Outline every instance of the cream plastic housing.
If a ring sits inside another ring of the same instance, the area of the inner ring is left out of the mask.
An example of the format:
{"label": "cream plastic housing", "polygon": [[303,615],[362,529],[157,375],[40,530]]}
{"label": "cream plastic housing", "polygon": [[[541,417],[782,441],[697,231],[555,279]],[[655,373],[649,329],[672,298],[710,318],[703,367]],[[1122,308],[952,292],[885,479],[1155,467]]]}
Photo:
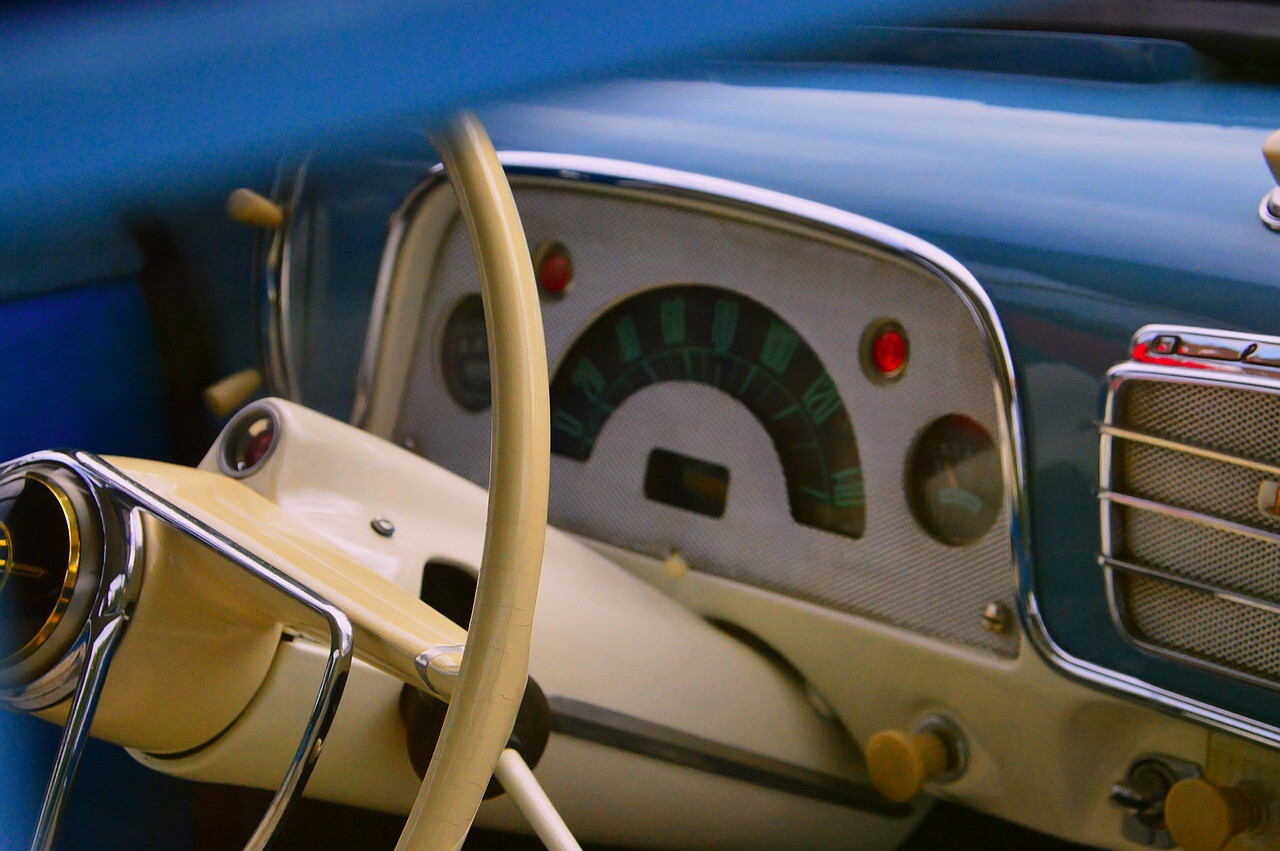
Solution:
{"label": "cream plastic housing", "polygon": [[[695,564],[675,577],[664,562],[549,530],[538,619],[533,632],[531,672],[550,696],[577,699],[837,776],[858,778],[858,754],[815,714],[801,686],[707,624],[703,617],[735,624],[762,638],[790,662],[860,743],[885,726],[910,729],[932,714],[955,720],[969,745],[965,776],[929,792],[1059,836],[1106,848],[1134,849],[1120,834],[1120,813],[1107,804],[1106,791],[1139,754],[1161,753],[1204,764],[1210,735],[1204,729],[1066,680],[1027,648],[1016,660],[1000,660],[700,573]],[[304,409],[281,405],[284,441],[263,469],[243,482],[321,539],[345,551],[407,593],[416,593],[429,557],[476,565],[481,554],[485,492],[453,474],[368,435],[347,441],[348,427]],[[839,847],[844,836],[865,836],[866,848],[889,847],[908,833],[916,818],[893,820],[776,793],[555,734],[536,773],[575,833],[587,841],[667,847],[738,848]],[[408,811],[416,786],[396,708],[399,683],[357,660],[346,697],[308,790],[313,797],[393,812]],[[180,759],[138,758],[161,771],[201,780],[271,786],[287,758],[287,731],[302,721],[296,695],[317,677],[324,652],[307,641],[283,644],[266,684],[240,720],[212,745]],[[512,805],[500,798],[481,807],[478,824],[524,830]],[[393,520],[397,532],[385,539],[368,526],[375,515]]]}
{"label": "cream plastic housing", "polygon": [[[260,687],[275,656],[280,637],[279,600],[272,602],[273,593],[182,534],[149,516],[145,526],[146,542],[144,571],[147,593],[141,596],[112,665],[91,729],[94,737],[155,753],[182,752],[203,745],[217,736],[237,718]],[[64,701],[38,715],[62,724],[70,704]]]}
{"label": "cream plastic housing", "polygon": [[[716,628],[569,535],[549,529],[537,624],[533,631],[531,671],[551,700],[574,700],[846,782],[866,783],[859,752],[841,727],[817,713],[803,683],[790,672]],[[487,496],[482,488],[383,441],[298,406],[270,401],[279,422],[279,445],[259,470],[235,484],[255,492],[253,503],[269,522],[286,515],[296,531],[305,529],[317,548],[340,550],[406,595],[417,593],[428,558],[476,566],[482,556]],[[686,848],[692,836],[703,848],[837,848],[850,836],[860,836],[868,849],[894,847],[928,809],[922,805],[891,818],[667,763],[555,732],[536,773],[576,834],[588,841]],[[307,790],[312,797],[403,814],[412,807],[419,782],[409,762],[398,707],[401,681],[357,659],[342,704]],[[134,753],[145,764],[171,775],[267,788],[276,784],[306,710],[298,698],[318,676],[325,656],[321,646],[301,639],[282,643],[265,683],[243,715],[216,741],[194,753],[171,758]],[[510,802],[500,798],[481,808],[480,823],[515,830],[528,829]],[[387,538],[370,528],[374,516],[391,520],[396,532]],[[201,465],[209,472],[217,468],[214,449]]]}

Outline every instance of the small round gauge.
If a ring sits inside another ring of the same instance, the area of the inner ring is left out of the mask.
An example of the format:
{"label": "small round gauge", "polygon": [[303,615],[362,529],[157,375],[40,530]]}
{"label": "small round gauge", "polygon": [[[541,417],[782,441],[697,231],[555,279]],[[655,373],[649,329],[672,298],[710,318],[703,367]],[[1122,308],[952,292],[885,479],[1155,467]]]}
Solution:
{"label": "small round gauge", "polygon": [[906,478],[908,502],[917,521],[934,539],[951,546],[962,546],[979,540],[993,524],[1000,510],[1003,494],[1001,463],[992,438],[980,424],[965,415],[951,414],[934,421],[917,438],[910,455]]}
{"label": "small round gauge", "polygon": [[491,403],[490,373],[484,308],[481,297],[476,293],[464,297],[454,306],[443,329],[440,357],[445,384],[453,400],[465,410],[478,412],[488,409]]}

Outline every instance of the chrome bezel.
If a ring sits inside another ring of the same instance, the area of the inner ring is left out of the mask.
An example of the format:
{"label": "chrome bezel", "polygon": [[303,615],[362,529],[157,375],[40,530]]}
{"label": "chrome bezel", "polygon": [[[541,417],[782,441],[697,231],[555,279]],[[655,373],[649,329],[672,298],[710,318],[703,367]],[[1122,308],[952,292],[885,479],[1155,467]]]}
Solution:
{"label": "chrome bezel", "polygon": [[1280,214],[1276,211],[1280,211],[1280,187],[1276,187],[1267,192],[1260,201],[1258,213],[1261,221],[1268,229],[1280,233]]}
{"label": "chrome bezel", "polygon": [[[1100,425],[1099,460],[1099,497],[1101,551],[1097,561],[1104,574],[1108,612],[1123,641],[1140,652],[1269,690],[1280,689],[1280,683],[1147,642],[1135,631],[1125,611],[1117,581],[1117,574],[1148,574],[1167,582],[1241,605],[1251,606],[1280,614],[1280,606],[1254,596],[1161,572],[1152,572],[1117,557],[1114,506],[1123,505],[1173,516],[1280,544],[1280,535],[1196,512],[1112,491],[1114,440],[1137,440],[1215,460],[1280,475],[1280,467],[1188,444],[1129,431],[1115,426],[1121,388],[1130,382],[1144,380],[1243,389],[1280,395],[1280,371],[1243,362],[1145,354],[1147,345],[1158,336],[1208,336],[1237,341],[1280,342],[1274,338],[1186,326],[1149,325],[1134,333],[1131,350],[1148,360],[1124,362],[1108,370]],[[1273,747],[1280,746],[1280,728],[1159,687],[1143,684],[1153,702],[1184,717]],[[1109,672],[1114,679],[1130,679],[1115,672]]]}

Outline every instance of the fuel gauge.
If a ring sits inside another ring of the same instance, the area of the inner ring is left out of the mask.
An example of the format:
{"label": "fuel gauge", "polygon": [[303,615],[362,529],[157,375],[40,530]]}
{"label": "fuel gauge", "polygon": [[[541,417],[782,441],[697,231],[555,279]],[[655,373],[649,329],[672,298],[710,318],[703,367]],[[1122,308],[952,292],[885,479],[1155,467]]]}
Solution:
{"label": "fuel gauge", "polygon": [[995,445],[987,431],[973,419],[953,413],[934,421],[918,437],[911,451],[906,478],[908,502],[917,521],[934,539],[951,546],[962,546],[980,539],[993,524],[999,512],[1003,495],[1001,463]]}

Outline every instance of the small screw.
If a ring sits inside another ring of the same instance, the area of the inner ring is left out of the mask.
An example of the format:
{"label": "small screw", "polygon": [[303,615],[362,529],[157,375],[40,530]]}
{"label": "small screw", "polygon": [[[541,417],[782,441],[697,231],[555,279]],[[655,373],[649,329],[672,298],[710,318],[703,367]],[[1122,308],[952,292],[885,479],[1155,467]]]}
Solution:
{"label": "small screw", "polygon": [[395,526],[391,521],[385,518],[378,517],[373,519],[370,524],[373,531],[377,534],[385,538],[391,538],[395,532]]}
{"label": "small screw", "polygon": [[1003,635],[1009,632],[1012,626],[1012,616],[1007,606],[999,602],[992,602],[987,605],[983,613],[983,629],[998,635]]}
{"label": "small screw", "polygon": [[405,436],[402,441],[402,445],[406,450],[417,453],[418,449],[418,441],[412,436]]}

